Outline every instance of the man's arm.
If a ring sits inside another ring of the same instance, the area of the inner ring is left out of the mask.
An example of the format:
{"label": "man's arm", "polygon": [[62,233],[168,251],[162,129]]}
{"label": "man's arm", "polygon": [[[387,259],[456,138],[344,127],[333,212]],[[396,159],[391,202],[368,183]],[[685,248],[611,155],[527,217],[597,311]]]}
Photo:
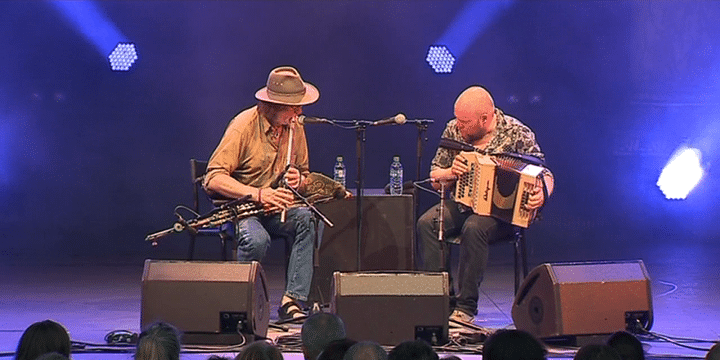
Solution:
{"label": "man's arm", "polygon": [[[439,146],[435,155],[431,162],[430,178],[434,181],[430,182],[435,190],[440,190],[440,182],[443,182],[447,185],[454,183],[458,174],[458,169],[453,170],[456,160],[456,156],[459,152],[454,150],[450,150]],[[446,126],[442,133],[441,137],[455,140],[452,129],[453,127],[454,120],[451,120]]]}
{"label": "man's arm", "polygon": [[[516,152],[532,156],[545,161],[545,155],[540,148],[534,133],[530,128],[511,117],[504,115],[510,118],[515,127],[512,138],[512,142],[516,147]],[[554,177],[552,173],[548,168],[544,168],[542,172],[542,184],[531,193],[527,203],[528,208],[533,209],[540,208],[544,203],[554,190]]]}
{"label": "man's arm", "polygon": [[208,191],[217,193],[229,198],[240,198],[246,196],[250,196],[250,200],[260,203],[265,209],[281,209],[286,208],[291,205],[294,199],[294,195],[289,190],[282,188],[273,189],[268,187],[266,188],[258,188],[246,185],[239,182],[227,174],[218,173],[208,181],[205,187]]}

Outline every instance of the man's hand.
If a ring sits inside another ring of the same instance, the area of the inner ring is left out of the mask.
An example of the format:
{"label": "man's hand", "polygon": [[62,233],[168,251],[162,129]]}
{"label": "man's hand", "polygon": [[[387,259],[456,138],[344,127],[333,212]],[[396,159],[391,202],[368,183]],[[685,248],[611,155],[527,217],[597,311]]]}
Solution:
{"label": "man's hand", "polygon": [[262,188],[261,193],[261,204],[264,210],[268,212],[273,212],[285,209],[292,205],[294,199],[294,195],[290,190],[283,188],[271,189],[273,188]]}
{"label": "man's hand", "polygon": [[431,184],[434,189],[439,191],[441,188],[441,184],[446,186],[446,187],[451,185],[457,180],[456,176],[452,174],[451,168],[439,168],[431,171],[430,176],[431,180]]}
{"label": "man's hand", "polygon": [[456,156],[450,168],[439,168],[434,170],[430,172],[431,183],[432,187],[436,190],[441,190],[441,184],[444,184],[446,187],[452,185],[456,181],[459,176],[468,171],[468,167],[466,163],[460,158]]}
{"label": "man's hand", "polygon": [[459,155],[454,158],[453,163],[451,167],[451,173],[457,177],[469,171],[468,166],[466,162]]}
{"label": "man's hand", "polygon": [[286,181],[287,185],[293,188],[293,189],[297,189],[300,185],[301,183],[301,175],[298,169],[294,167],[291,166],[286,172],[284,176]]}
{"label": "man's hand", "polygon": [[529,197],[526,205],[529,210],[533,210],[538,208],[543,205],[545,199],[543,190],[541,185],[539,185],[534,188]]}

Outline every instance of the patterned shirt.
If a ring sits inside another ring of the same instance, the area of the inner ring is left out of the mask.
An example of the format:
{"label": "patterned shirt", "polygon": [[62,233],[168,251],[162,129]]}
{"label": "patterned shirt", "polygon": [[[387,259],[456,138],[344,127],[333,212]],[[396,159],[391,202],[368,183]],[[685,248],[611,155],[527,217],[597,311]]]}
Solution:
{"label": "patterned shirt", "polygon": [[[533,156],[544,161],[545,157],[540,148],[531,129],[515,118],[504,114],[501,109],[496,108],[495,111],[497,122],[494,132],[493,137],[484,149],[478,149],[490,155],[498,155],[504,153],[516,153]],[[439,147],[431,164],[431,171],[439,169],[446,169],[451,167],[454,159],[461,151]],[[457,119],[452,119],[447,125],[443,132],[442,137],[463,142],[466,142],[457,126]],[[552,173],[546,168],[543,172],[543,176],[553,178]]]}

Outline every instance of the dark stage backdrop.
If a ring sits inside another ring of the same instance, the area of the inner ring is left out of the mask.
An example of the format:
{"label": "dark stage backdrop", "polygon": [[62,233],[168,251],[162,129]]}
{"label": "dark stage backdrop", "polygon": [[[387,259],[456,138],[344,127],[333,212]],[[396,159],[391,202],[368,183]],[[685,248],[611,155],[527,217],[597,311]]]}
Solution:
{"label": "dark stage backdrop", "polygon": [[[544,209],[543,219],[528,231],[532,261],[642,258],[645,248],[702,248],[718,239],[717,169],[720,65],[720,2],[512,1],[477,27],[462,30],[461,36],[477,35],[458,59],[453,74],[435,75],[424,60],[427,51],[463,11],[473,7],[470,1],[97,1],[96,8],[139,48],[139,59],[130,72],[111,72],[104,55],[49,2],[0,1],[0,256],[4,261],[103,262],[136,262],[145,258],[184,258],[187,236],[166,237],[156,250],[143,241],[146,234],[172,225],[174,206],[191,203],[189,158],[208,159],[232,116],[254,104],[254,92],[264,85],[269,70],[280,65],[293,65],[322,92],[319,103],[305,107],[305,114],[345,120],[374,120],[402,113],[413,119],[435,119],[426,135],[419,178],[425,178],[444,125],[452,116],[454,98],[466,87],[481,83],[494,94],[497,106],[533,128],[557,180],[557,191]],[[385,185],[392,154],[401,155],[407,180],[416,178],[417,127],[407,125],[372,128],[367,131],[365,185],[374,189]],[[706,177],[686,201],[666,201],[654,184],[661,168],[681,143],[698,144],[705,153]],[[356,178],[356,132],[319,124],[307,126],[312,170],[330,174],[336,154],[346,156],[349,184]],[[421,195],[421,211],[438,200],[430,194]]]}

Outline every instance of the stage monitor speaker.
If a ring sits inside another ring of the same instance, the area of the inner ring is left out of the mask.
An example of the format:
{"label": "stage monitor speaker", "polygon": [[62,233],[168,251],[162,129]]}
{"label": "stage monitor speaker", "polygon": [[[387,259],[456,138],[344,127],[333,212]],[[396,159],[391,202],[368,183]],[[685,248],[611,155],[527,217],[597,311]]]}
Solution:
{"label": "stage monitor speaker", "polygon": [[269,307],[266,281],[262,266],[257,262],[164,261],[156,260],[146,260],[142,280],[141,328],[144,329],[152,323],[160,321],[172,324],[182,332],[182,342],[188,344],[237,344],[257,338],[266,338],[269,320]]}
{"label": "stage monitor speaker", "polygon": [[512,317],[517,329],[524,330],[540,338],[587,336],[609,334],[623,330],[631,330],[639,324],[649,330],[652,324],[652,308],[650,282],[645,266],[641,260],[634,261],[619,261],[543,264],[532,270],[525,279],[516,295],[512,309]]}
{"label": "stage monitor speaker", "polygon": [[331,302],[333,273],[337,271],[343,272],[364,271],[410,271],[414,270],[414,208],[412,195],[389,196],[385,195],[365,195],[362,200],[362,239],[360,268],[358,268],[357,221],[356,199],[345,199],[316,205],[318,209],[334,223],[334,227],[325,227],[318,253],[319,266],[314,273],[309,297],[311,302],[327,303]]}
{"label": "stage monitor speaker", "polygon": [[350,273],[335,272],[333,278],[333,297],[330,309],[343,320],[348,338],[374,341],[383,345],[396,345],[404,341],[421,338],[434,345],[446,344],[448,337],[449,297],[449,279],[447,273],[400,272],[396,273],[364,272]]}

